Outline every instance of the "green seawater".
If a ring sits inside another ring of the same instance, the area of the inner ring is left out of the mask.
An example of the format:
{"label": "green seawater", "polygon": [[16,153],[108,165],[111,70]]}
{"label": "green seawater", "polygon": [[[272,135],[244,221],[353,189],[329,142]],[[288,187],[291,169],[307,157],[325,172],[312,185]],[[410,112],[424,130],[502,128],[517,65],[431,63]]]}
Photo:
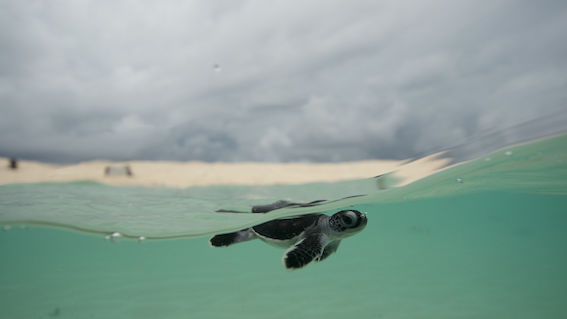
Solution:
{"label": "green seawater", "polygon": [[[262,187],[209,187],[178,190],[165,188],[111,187],[89,182],[44,184],[8,185],[0,187],[0,222],[5,230],[0,232],[0,318],[397,318],[567,318],[567,137],[563,135],[501,150],[403,187],[377,190],[375,179],[326,184]],[[324,261],[293,272],[285,271],[281,260],[283,252],[257,240],[225,248],[213,248],[208,245],[209,234],[236,229],[272,218],[319,211],[330,213],[346,207],[368,212],[368,225],[362,232],[343,241],[337,253]],[[247,210],[252,205],[271,202],[276,199],[304,201],[326,199],[330,201],[315,207],[276,210],[267,214],[223,214],[213,212],[218,208]],[[119,241],[104,240],[104,236],[116,231],[125,234]],[[139,243],[134,239],[141,234],[151,239]],[[357,193],[368,195],[334,201]]]}

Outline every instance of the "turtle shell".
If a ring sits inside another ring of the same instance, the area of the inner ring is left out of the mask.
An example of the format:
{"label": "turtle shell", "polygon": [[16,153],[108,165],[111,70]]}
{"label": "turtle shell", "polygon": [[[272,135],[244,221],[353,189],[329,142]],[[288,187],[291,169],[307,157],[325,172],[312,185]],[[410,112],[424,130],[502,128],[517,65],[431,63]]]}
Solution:
{"label": "turtle shell", "polygon": [[278,219],[254,226],[253,228],[255,232],[261,236],[277,240],[289,240],[299,235],[304,231],[309,228],[315,227],[317,225],[319,218],[322,214],[309,214],[298,217],[283,219]]}

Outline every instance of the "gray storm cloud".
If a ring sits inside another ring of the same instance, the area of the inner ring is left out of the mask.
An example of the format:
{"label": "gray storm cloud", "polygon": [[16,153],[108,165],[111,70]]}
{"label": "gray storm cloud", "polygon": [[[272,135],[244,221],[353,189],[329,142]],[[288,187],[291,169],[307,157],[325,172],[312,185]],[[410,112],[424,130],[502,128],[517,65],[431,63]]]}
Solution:
{"label": "gray storm cloud", "polygon": [[[562,1],[495,1],[487,2],[430,0],[410,3],[399,1],[314,1],[298,4],[287,1],[172,1],[164,2],[74,1],[66,3],[22,1],[2,1],[0,9],[0,155],[60,162],[105,158],[118,160],[141,159],[226,161],[336,161],[375,158],[406,158],[444,149],[487,134],[541,118],[547,119],[566,112],[567,90],[567,5]],[[539,136],[543,131],[518,129],[495,142],[494,146]],[[543,133],[567,130],[566,121],[556,119]]]}

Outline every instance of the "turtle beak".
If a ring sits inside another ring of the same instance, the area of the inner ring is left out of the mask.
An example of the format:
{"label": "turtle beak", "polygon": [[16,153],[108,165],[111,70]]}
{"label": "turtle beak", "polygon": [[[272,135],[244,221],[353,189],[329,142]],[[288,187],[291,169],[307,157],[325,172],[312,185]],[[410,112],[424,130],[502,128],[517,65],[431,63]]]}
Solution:
{"label": "turtle beak", "polygon": [[367,213],[365,212],[364,211],[361,215],[361,219],[360,223],[362,226],[363,228],[367,223],[368,219],[367,217]]}

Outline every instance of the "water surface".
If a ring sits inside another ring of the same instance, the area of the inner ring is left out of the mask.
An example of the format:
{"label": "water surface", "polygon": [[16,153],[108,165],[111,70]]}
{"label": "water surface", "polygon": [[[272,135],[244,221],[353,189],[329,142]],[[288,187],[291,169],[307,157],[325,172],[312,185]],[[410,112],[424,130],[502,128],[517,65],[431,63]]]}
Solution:
{"label": "water surface", "polygon": [[[293,317],[358,318],[563,318],[567,316],[567,186],[567,137],[558,136],[527,144],[503,149],[404,187],[380,191],[375,179],[326,184],[262,187],[214,187],[179,189],[136,187],[111,187],[89,182],[44,184],[10,185],[0,187],[0,220],[6,230],[0,232],[0,317],[5,318],[285,318]],[[281,259],[284,252],[255,240],[226,248],[210,248],[207,241],[210,233],[232,230],[272,218],[316,211],[332,212],[347,207],[368,212],[369,224],[363,232],[343,241],[337,253],[323,262],[292,272],[285,271]],[[331,200],[318,207],[281,209],[268,214],[220,214],[213,211],[222,208],[246,210],[255,205],[282,198],[299,201],[326,199]],[[104,236],[117,231],[132,237],[115,242],[106,240]],[[138,242],[134,239],[142,235],[151,238],[175,238]],[[365,196],[332,201],[357,194]]]}

